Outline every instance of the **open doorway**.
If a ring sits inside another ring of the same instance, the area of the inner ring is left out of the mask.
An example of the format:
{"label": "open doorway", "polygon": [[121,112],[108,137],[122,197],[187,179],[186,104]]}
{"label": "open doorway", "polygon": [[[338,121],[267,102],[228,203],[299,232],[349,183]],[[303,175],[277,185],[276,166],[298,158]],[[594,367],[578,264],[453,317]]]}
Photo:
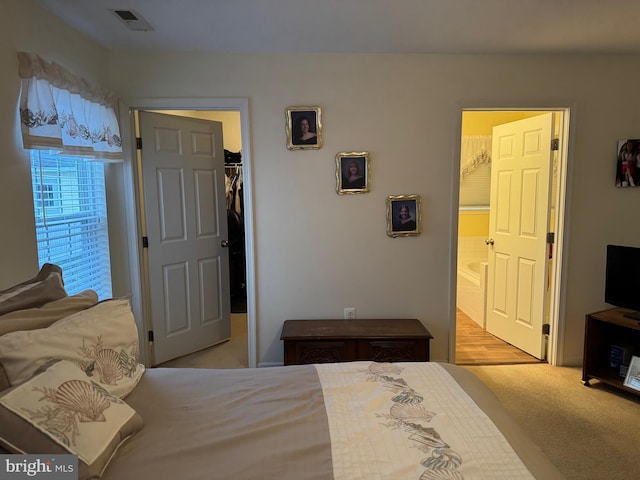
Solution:
{"label": "open doorway", "polygon": [[[255,339],[255,304],[253,242],[253,207],[251,185],[251,158],[249,136],[249,123],[248,98],[229,98],[221,99],[211,98],[209,99],[144,99],[132,100],[121,106],[122,110],[130,113],[123,123],[131,133],[131,139],[123,138],[123,144],[131,143],[130,148],[135,152],[135,113],[142,110],[162,112],[174,115],[178,112],[186,116],[204,118],[211,114],[219,116],[225,112],[239,119],[238,145],[228,151],[232,154],[242,152],[242,168],[243,194],[242,198],[244,239],[244,271],[242,299],[235,298],[235,310],[245,310],[240,313],[244,316],[245,346],[249,368],[256,365]],[[132,305],[141,333],[142,345],[150,345],[151,339],[145,338],[151,324],[148,304],[145,292],[145,260],[144,249],[139,241],[141,237],[141,218],[139,188],[142,177],[135,153],[125,172],[134,188],[127,200],[128,208],[127,222],[136,235],[130,235],[132,294]],[[153,362],[148,349],[141,348],[141,358],[147,364]],[[234,174],[238,169],[237,162],[233,162]],[[231,155],[231,159],[238,157]]]}
{"label": "open doorway", "polygon": [[[236,315],[235,323],[242,322],[242,316],[246,317],[247,312],[246,281],[246,254],[244,232],[244,177],[243,173],[244,167],[242,153],[242,131],[240,111],[236,110],[149,110],[152,112],[221,122],[224,133],[225,190],[228,228],[230,293],[231,313]],[[246,318],[244,329],[246,333]]]}
{"label": "open doorway", "polygon": [[[455,362],[459,364],[493,364],[555,362],[559,316],[560,268],[560,249],[555,247],[561,238],[564,219],[565,178],[569,111],[564,109],[533,109],[505,110],[469,109],[463,111],[461,128],[456,293]],[[529,246],[529,251],[518,250],[514,256],[506,254],[502,247],[527,222],[534,227],[523,235],[530,240],[537,236],[537,247]],[[495,326],[502,320],[507,324],[511,322],[525,332],[524,346]],[[521,281],[529,291],[534,291],[534,283],[539,284],[538,293],[525,298],[520,290],[507,296],[502,293]],[[529,126],[543,119],[547,122],[547,137],[538,133],[538,126]],[[509,128],[524,128],[521,134],[525,144],[510,143],[517,137]],[[499,167],[496,160],[492,172],[492,159],[494,155],[502,160],[516,162],[506,168]],[[528,163],[539,146],[544,146],[537,166]],[[532,194],[531,185],[544,186],[542,190]],[[516,200],[510,205],[503,205],[507,197]],[[496,214],[496,205],[503,206]],[[533,355],[529,346],[533,342]],[[521,152],[525,157],[516,158]]]}

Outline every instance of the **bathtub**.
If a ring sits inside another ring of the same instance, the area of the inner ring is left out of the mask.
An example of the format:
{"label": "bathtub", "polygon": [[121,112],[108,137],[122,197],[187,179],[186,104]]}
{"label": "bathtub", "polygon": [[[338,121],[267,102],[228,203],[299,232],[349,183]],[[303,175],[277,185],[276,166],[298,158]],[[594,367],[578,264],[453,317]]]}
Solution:
{"label": "bathtub", "polygon": [[486,290],[488,267],[487,259],[475,258],[463,258],[459,260],[457,275],[457,297],[456,306],[477,323],[483,330],[486,326],[486,300],[487,302]]}

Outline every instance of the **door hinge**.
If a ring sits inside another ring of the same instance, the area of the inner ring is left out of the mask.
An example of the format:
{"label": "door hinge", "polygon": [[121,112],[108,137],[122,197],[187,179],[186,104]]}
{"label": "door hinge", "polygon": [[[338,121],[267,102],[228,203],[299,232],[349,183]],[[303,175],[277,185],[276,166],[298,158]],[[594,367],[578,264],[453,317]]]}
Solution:
{"label": "door hinge", "polygon": [[136,148],[137,150],[141,150],[142,148],[142,138],[140,137],[136,137]]}
{"label": "door hinge", "polygon": [[152,331],[148,331],[148,340],[149,342],[153,342],[154,340],[154,332]]}
{"label": "door hinge", "polygon": [[543,324],[542,327],[542,334],[545,335],[549,335],[550,333],[550,324]]}
{"label": "door hinge", "polygon": [[142,236],[142,244],[143,248],[148,248],[149,244],[148,241],[148,237],[144,236],[143,238]]}
{"label": "door hinge", "polygon": [[547,244],[554,244],[555,242],[555,232],[548,232],[547,235],[546,240]]}
{"label": "door hinge", "polygon": [[551,150],[554,151],[558,151],[559,149],[559,139],[557,138],[551,140]]}

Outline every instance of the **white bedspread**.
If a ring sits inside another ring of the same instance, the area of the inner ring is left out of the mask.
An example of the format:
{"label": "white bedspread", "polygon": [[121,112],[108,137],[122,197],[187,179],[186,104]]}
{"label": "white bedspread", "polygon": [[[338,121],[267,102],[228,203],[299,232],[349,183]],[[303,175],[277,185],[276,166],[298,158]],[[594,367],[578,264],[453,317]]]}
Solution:
{"label": "white bedspread", "polygon": [[[356,478],[379,479],[502,479],[509,480],[534,478],[495,425],[454,380],[444,368],[436,363],[405,363],[387,364],[366,362],[315,365],[323,388],[328,417],[335,480],[352,480]],[[362,406],[353,410],[353,404]]]}

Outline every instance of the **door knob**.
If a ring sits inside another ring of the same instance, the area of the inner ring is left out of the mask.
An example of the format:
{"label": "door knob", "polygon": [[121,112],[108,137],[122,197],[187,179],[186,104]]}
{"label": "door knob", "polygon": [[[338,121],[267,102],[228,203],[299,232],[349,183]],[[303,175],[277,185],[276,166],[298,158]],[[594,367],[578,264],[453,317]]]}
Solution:
{"label": "door knob", "polygon": [[494,240],[490,238],[491,239],[486,239],[485,242],[486,245],[494,245]]}
{"label": "door knob", "polygon": [[229,242],[228,240],[224,240],[222,241],[221,242],[221,247],[228,248],[229,246]]}

